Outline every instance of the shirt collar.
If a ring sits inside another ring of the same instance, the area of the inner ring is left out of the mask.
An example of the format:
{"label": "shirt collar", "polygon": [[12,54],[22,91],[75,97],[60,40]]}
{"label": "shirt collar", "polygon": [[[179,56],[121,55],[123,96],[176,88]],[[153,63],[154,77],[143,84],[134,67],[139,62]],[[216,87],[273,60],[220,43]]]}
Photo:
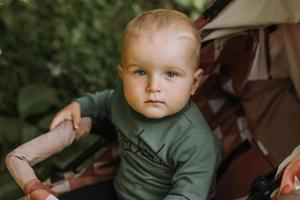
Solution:
{"label": "shirt collar", "polygon": [[167,116],[163,118],[157,119],[151,119],[144,116],[139,113],[138,113],[131,108],[131,114],[134,119],[135,123],[136,121],[138,131],[135,132],[148,146],[152,148],[152,150],[156,152],[162,148],[165,144],[165,142],[169,139],[172,134],[177,134],[178,128],[180,125],[180,118],[181,120],[183,114],[191,107],[191,102],[189,101],[185,106],[185,107],[178,112],[172,115]]}

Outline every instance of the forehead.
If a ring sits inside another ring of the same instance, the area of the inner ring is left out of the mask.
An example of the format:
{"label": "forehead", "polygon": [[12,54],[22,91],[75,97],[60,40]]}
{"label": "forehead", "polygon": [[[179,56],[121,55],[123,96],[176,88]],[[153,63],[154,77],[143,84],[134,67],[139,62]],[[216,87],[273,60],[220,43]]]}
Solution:
{"label": "forehead", "polygon": [[183,66],[192,65],[197,56],[197,45],[193,39],[187,34],[175,34],[159,33],[155,33],[157,34],[135,36],[127,37],[126,41],[124,41],[122,51],[122,61],[125,65],[133,63],[148,63],[154,65],[170,65]]}

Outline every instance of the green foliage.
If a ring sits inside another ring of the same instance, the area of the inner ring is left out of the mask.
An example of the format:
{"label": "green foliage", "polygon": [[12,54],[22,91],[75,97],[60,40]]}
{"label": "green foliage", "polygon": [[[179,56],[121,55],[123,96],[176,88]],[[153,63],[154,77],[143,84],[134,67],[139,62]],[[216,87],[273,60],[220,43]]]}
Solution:
{"label": "green foliage", "polygon": [[[120,60],[120,44],[122,31],[130,19],[148,9],[167,7],[178,9],[192,16],[199,11],[206,5],[205,0],[166,0],[162,1],[158,0],[145,1],[131,0],[117,0],[113,1],[105,0],[81,1],[69,0],[0,0],[0,70],[1,74],[0,87],[0,199],[16,199],[20,191],[9,175],[4,166],[5,155],[15,147],[47,131],[50,122],[55,112],[56,112],[75,97],[80,96],[87,92],[92,92],[107,88],[114,88],[118,82],[116,67]],[[58,155],[37,166],[36,171],[41,178],[46,178],[54,167],[61,167],[78,155],[81,151],[93,142],[96,138],[86,138],[80,142],[76,143]]]}
{"label": "green foliage", "polygon": [[188,13],[191,18],[194,19],[198,18],[202,12],[206,9],[210,0],[174,0],[175,4],[179,7],[187,9],[189,11]]}
{"label": "green foliage", "polygon": [[19,198],[22,194],[22,192],[21,191],[13,181],[11,176],[10,176],[8,172],[3,172],[5,173],[0,173],[0,184],[1,188],[0,197],[1,200],[14,200]]}
{"label": "green foliage", "polygon": [[[1,160],[5,155],[3,154],[7,153],[10,148],[15,146],[21,143],[19,143],[21,139],[21,130],[22,121],[21,121],[17,118],[10,118],[2,116],[0,116],[0,139],[1,149],[0,147],[1,152],[0,156]],[[3,163],[0,164],[2,164],[1,167],[3,170]]]}
{"label": "green foliage", "polygon": [[57,98],[56,91],[53,89],[43,84],[35,83],[28,85],[20,89],[18,99],[18,110],[21,117],[23,119],[31,115],[42,113],[48,110],[50,106],[56,105],[58,104],[58,100]]}
{"label": "green foliage", "polygon": [[92,1],[34,0],[21,1],[15,0],[5,0],[0,15],[0,46],[1,50],[0,63],[2,78],[0,81],[0,90],[5,91],[5,95],[1,92],[0,99],[1,100],[0,111],[9,114],[16,112],[16,103],[13,99],[18,93],[18,89],[33,82],[41,82],[53,88],[60,88],[58,92],[59,98],[65,101],[88,91],[94,91],[109,87],[113,87],[117,82],[115,66],[119,63],[119,49],[122,30],[130,19],[144,10],[162,5],[158,0],[141,4],[138,0],[117,1],[99,0]]}

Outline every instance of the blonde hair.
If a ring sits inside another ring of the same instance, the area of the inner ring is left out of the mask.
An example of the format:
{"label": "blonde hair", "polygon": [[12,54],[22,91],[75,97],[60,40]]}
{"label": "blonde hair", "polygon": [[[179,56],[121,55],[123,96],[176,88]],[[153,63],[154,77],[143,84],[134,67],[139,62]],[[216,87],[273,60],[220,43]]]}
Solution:
{"label": "blonde hair", "polygon": [[[200,54],[201,42],[200,34],[198,30],[195,25],[187,16],[180,12],[174,10],[162,9],[153,10],[147,11],[141,15],[136,17],[129,22],[124,31],[123,36],[122,42],[122,46],[124,46],[127,39],[131,37],[144,36],[148,36],[150,37],[155,34],[160,33],[164,33],[170,35],[175,35],[179,37],[182,37],[190,39],[194,42],[196,49],[198,58]],[[198,62],[199,58],[197,59],[197,66]]]}

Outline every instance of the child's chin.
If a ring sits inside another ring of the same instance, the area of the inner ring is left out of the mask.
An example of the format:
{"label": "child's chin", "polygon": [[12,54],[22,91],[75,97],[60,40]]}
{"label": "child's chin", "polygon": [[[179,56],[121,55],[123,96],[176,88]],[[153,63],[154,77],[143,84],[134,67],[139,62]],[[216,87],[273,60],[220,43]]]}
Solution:
{"label": "child's chin", "polygon": [[146,118],[153,119],[158,119],[163,118],[169,115],[168,113],[160,111],[146,111],[142,113],[144,117],[145,116]]}

